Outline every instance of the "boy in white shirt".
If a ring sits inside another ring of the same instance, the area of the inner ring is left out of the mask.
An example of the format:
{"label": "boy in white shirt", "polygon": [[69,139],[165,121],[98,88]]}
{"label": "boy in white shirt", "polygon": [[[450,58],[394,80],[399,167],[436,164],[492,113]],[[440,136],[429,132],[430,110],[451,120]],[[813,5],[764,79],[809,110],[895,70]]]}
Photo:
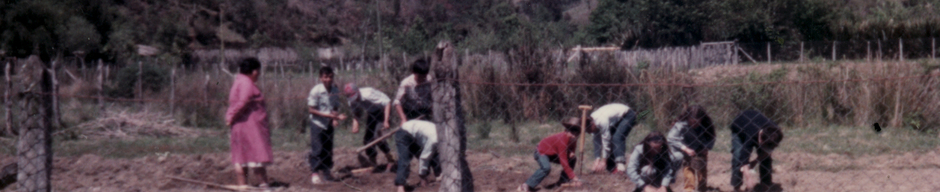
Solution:
{"label": "boy in white shirt", "polygon": [[[596,159],[591,169],[596,172],[603,170],[622,173],[626,170],[626,160],[625,156],[626,146],[626,139],[633,127],[637,124],[636,117],[636,113],[631,108],[624,104],[618,103],[613,103],[602,106],[589,115],[593,122],[592,126],[595,126],[598,131],[594,135],[594,150]],[[616,163],[616,169],[614,169],[614,163]]]}
{"label": "boy in white shirt", "polygon": [[312,171],[311,180],[313,184],[322,184],[323,180],[332,181],[333,179],[330,175],[330,170],[333,165],[332,157],[334,129],[338,122],[346,119],[346,115],[338,112],[339,102],[338,97],[339,91],[333,82],[334,73],[331,67],[324,66],[320,68],[319,79],[321,83],[312,88],[307,99],[309,118],[311,125],[310,129],[311,139],[311,152],[308,156],[308,162]]}
{"label": "boy in white shirt", "polygon": [[430,182],[430,178],[427,177],[432,168],[436,177],[441,174],[441,170],[436,151],[436,145],[438,141],[437,136],[436,125],[432,122],[421,120],[412,120],[406,122],[402,125],[402,129],[395,133],[397,150],[399,154],[396,177],[394,183],[398,192],[404,192],[410,169],[410,162],[411,158],[417,156],[419,159],[419,176],[421,179],[421,186]]}

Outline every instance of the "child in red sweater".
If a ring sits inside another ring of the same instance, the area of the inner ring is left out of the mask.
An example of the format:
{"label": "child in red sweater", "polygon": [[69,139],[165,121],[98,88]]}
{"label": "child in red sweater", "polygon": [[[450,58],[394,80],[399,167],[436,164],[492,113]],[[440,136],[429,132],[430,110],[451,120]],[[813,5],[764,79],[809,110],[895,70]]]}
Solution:
{"label": "child in red sweater", "polygon": [[[559,182],[571,182],[575,186],[580,186],[581,182],[574,173],[573,168],[575,164],[576,160],[574,155],[576,143],[581,130],[579,126],[581,119],[573,117],[561,122],[565,128],[564,132],[557,133],[547,137],[540,141],[534,154],[534,158],[539,165],[539,169],[523,184],[517,189],[520,191],[532,191],[551,171],[550,163],[557,163],[562,165],[564,171],[560,178]],[[585,131],[591,133],[596,131],[592,128]]]}

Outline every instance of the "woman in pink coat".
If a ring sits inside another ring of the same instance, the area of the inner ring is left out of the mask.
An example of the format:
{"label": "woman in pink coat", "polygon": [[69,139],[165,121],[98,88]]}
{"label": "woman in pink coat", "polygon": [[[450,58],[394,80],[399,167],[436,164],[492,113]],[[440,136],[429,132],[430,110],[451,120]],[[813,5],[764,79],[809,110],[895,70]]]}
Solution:
{"label": "woman in pink coat", "polygon": [[266,187],[269,182],[266,173],[265,166],[271,163],[272,155],[267,117],[263,95],[255,84],[259,76],[260,62],[254,58],[243,59],[239,64],[240,73],[236,76],[229,95],[229,107],[226,112],[225,119],[227,125],[231,126],[230,145],[231,159],[235,166],[237,187],[247,188],[246,176],[249,167],[260,178],[262,187]]}

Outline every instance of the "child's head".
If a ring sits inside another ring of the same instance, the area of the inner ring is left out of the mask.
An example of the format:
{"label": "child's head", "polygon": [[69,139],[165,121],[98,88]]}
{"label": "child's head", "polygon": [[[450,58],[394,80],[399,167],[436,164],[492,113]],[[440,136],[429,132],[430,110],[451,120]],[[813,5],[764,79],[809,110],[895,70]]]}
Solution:
{"label": "child's head", "polygon": [[581,130],[579,125],[580,123],[580,118],[574,117],[570,117],[568,118],[567,118],[561,122],[563,126],[565,131],[571,133],[575,135],[579,135]]}
{"label": "child's head", "polygon": [[429,74],[430,68],[430,64],[424,59],[419,59],[415,61],[414,61],[412,65],[411,72],[415,75],[416,81],[420,83],[426,81],[427,77],[428,72]]}
{"label": "child's head", "polygon": [[324,66],[320,68],[319,73],[319,78],[321,82],[325,85],[332,85],[333,83],[333,81],[334,73],[332,68],[328,66]]}
{"label": "child's head", "polygon": [[252,57],[241,60],[239,63],[239,73],[245,75],[252,77],[253,80],[256,80],[258,75],[260,74],[260,64],[259,60],[253,57]]}
{"label": "child's head", "polygon": [[777,125],[769,124],[761,129],[758,135],[758,143],[761,149],[768,151],[773,151],[779,144],[782,140],[784,136],[781,130]]}
{"label": "child's head", "polygon": [[661,132],[657,131],[653,131],[646,136],[641,142],[644,148],[644,153],[650,155],[654,155],[662,153],[665,148],[664,146],[665,142],[665,136]]}
{"label": "child's head", "polygon": [[710,118],[707,114],[705,108],[699,105],[692,105],[685,108],[684,112],[679,116],[678,121],[684,121],[688,122],[690,127],[702,126],[711,128],[710,127],[712,123]]}
{"label": "child's head", "polygon": [[[566,132],[569,132],[574,134],[575,135],[579,135],[581,131],[581,126],[580,128],[581,120],[581,119],[577,117],[570,117],[562,121],[562,124],[565,129]],[[596,132],[596,128],[593,128],[591,121],[591,118],[587,118],[585,122],[586,122],[585,133],[592,133]]]}

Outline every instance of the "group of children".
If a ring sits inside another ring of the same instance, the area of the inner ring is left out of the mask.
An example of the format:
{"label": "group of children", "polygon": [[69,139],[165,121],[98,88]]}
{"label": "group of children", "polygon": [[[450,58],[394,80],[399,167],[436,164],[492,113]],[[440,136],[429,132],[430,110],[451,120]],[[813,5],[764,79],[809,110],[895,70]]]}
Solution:
{"label": "group of children", "polygon": [[[409,172],[410,160],[416,156],[419,160],[419,174],[422,185],[431,181],[430,172],[441,174],[436,151],[437,131],[434,123],[427,121],[431,116],[430,64],[423,59],[412,62],[411,75],[402,80],[394,99],[371,87],[359,87],[353,83],[344,84],[342,91],[334,82],[334,73],[331,67],[321,67],[318,76],[320,83],[312,88],[307,98],[311,150],[308,156],[312,184],[336,180],[331,176],[334,127],[348,116],[339,112],[340,102],[338,96],[345,96],[354,118],[351,128],[352,133],[359,133],[359,122],[354,119],[364,118],[366,125],[363,144],[371,143],[391,127],[390,119],[393,108],[400,120],[400,130],[394,133],[398,156],[395,183],[397,191],[404,191]],[[585,121],[589,125],[583,131],[594,134],[594,160],[591,170],[596,172],[605,171],[627,175],[637,187],[635,191],[666,191],[675,180],[679,167],[686,181],[685,189],[692,191],[706,189],[707,157],[715,142],[715,127],[703,107],[695,105],[685,108],[667,135],[654,131],[637,144],[628,157],[626,139],[637,122],[637,113],[626,104],[612,103],[596,109]],[[247,187],[246,180],[249,167],[260,179],[264,188],[269,182],[264,167],[271,162],[270,132],[268,128],[264,97],[255,84],[259,75],[260,65],[257,59],[250,58],[239,62],[239,72],[232,86],[229,97],[229,106],[225,116],[226,124],[231,126],[231,158],[235,166],[237,187]],[[741,113],[731,124],[733,161],[731,183],[737,190],[743,183],[743,173],[759,164],[760,184],[771,184],[771,153],[783,137],[780,127],[758,111],[749,110]],[[518,189],[522,191],[533,191],[551,171],[550,163],[562,164],[564,172],[558,182],[577,186],[582,183],[573,170],[576,160],[574,146],[582,131],[579,118],[568,118],[561,123],[566,130],[544,138],[538,145],[533,155],[540,168]],[[396,162],[387,143],[381,141],[366,150],[366,156],[359,161],[365,166],[374,165],[379,151],[389,163]],[[758,160],[749,161],[750,152],[756,149]]]}
{"label": "group of children", "polygon": [[[592,166],[594,172],[605,171],[627,175],[636,186],[635,191],[667,191],[670,184],[674,183],[680,169],[685,180],[684,191],[706,191],[708,153],[714,146],[716,135],[714,126],[704,107],[697,105],[690,106],[683,110],[666,136],[657,131],[651,132],[633,149],[628,159],[625,155],[626,149],[626,137],[637,123],[636,112],[626,105],[618,103],[611,103],[596,109],[585,121],[587,125],[583,131],[594,135],[594,144],[595,160]],[[783,134],[779,127],[766,116],[754,110],[746,110],[736,117],[730,126],[732,137],[732,151],[733,155],[731,184],[736,191],[742,189],[744,174],[756,166],[760,171],[760,185],[771,186],[771,154],[783,138]],[[557,183],[578,186],[582,183],[572,170],[577,160],[574,154],[575,142],[582,131],[578,124],[582,119],[574,117],[561,121],[565,131],[548,136],[539,142],[534,157],[539,167],[531,177],[517,189],[521,191],[533,191],[550,172],[550,162],[561,164],[564,171]],[[750,162],[751,150],[756,150],[758,158]]]}
{"label": "group of children", "polygon": [[[318,79],[321,82],[312,88],[307,98],[307,108],[309,125],[311,150],[307,158],[311,172],[311,182],[316,185],[335,180],[330,173],[333,165],[332,154],[333,148],[334,128],[338,123],[347,119],[347,115],[339,112],[340,103],[339,96],[346,96],[354,118],[363,118],[366,125],[363,144],[370,143],[380,137],[384,131],[391,127],[389,119],[393,106],[401,120],[401,129],[394,133],[398,153],[396,185],[398,191],[404,191],[411,158],[415,157],[419,158],[419,175],[422,179],[422,184],[429,182],[428,174],[433,170],[437,176],[441,171],[436,156],[437,133],[435,125],[427,120],[431,117],[431,91],[429,81],[430,64],[423,60],[417,60],[412,65],[412,74],[403,80],[394,98],[390,99],[387,95],[373,88],[367,87],[360,88],[355,83],[347,83],[341,91],[334,83],[334,70],[329,67],[320,67]],[[229,94],[229,106],[225,115],[226,125],[231,126],[230,137],[231,159],[235,166],[236,184],[232,188],[249,188],[246,181],[249,167],[261,179],[260,187],[269,186],[269,181],[264,167],[271,162],[272,156],[266,110],[263,95],[255,83],[260,75],[260,62],[253,57],[239,61],[239,73],[236,77]],[[389,163],[396,162],[387,143],[383,141],[365,150],[366,157],[358,159],[365,166],[375,165],[377,153],[381,152]],[[359,133],[359,122],[353,119],[351,132]],[[385,169],[391,169],[390,165]]]}
{"label": "group of children", "polygon": [[[336,180],[329,174],[332,167],[332,142],[334,126],[348,117],[339,112],[339,95],[346,96],[348,104],[355,118],[365,118],[366,125],[363,144],[368,144],[379,138],[383,131],[390,128],[390,116],[393,107],[400,120],[400,130],[394,133],[398,155],[395,183],[398,191],[403,191],[409,172],[410,160],[414,157],[419,158],[419,175],[422,179],[421,185],[431,181],[428,175],[432,170],[438,176],[441,170],[436,157],[437,131],[434,123],[427,121],[431,116],[431,92],[428,74],[431,66],[424,60],[417,60],[412,65],[412,74],[402,81],[394,98],[390,98],[382,92],[370,87],[359,88],[355,83],[349,83],[344,86],[341,93],[333,80],[334,73],[331,67],[320,67],[319,78],[320,82],[310,91],[307,102],[311,125],[311,151],[308,158],[312,174],[311,183],[316,184]],[[381,141],[375,145],[366,149],[366,159],[360,158],[360,163],[365,166],[373,165],[376,161],[377,152],[382,152],[389,163],[396,162],[387,143]],[[352,120],[352,133],[359,133],[359,121]],[[391,170],[390,164],[386,169]]]}

